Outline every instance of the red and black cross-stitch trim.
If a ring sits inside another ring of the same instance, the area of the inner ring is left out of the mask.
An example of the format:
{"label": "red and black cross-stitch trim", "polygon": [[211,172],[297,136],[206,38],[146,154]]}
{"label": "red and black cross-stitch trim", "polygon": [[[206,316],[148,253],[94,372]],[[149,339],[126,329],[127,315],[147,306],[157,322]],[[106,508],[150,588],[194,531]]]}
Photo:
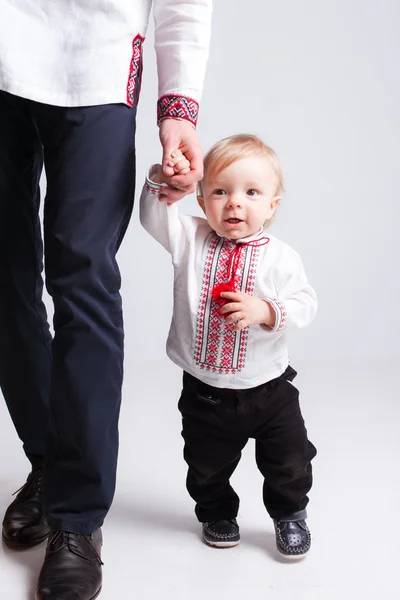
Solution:
{"label": "red and black cross-stitch trim", "polygon": [[193,99],[184,96],[171,94],[163,95],[158,101],[157,108],[157,119],[158,125],[164,118],[178,118],[189,122],[196,126],[198,118],[199,107],[199,103]]}
{"label": "red and black cross-stitch trim", "polygon": [[[237,332],[233,331],[233,324],[227,324],[224,317],[220,313],[220,305],[213,300],[211,292],[215,287],[226,281],[226,277],[230,275],[231,257],[235,247],[234,242],[215,236],[210,244],[204,266],[202,286],[196,324],[196,333],[194,357],[196,363],[201,369],[222,374],[234,374],[239,372],[244,368],[246,360],[248,337],[248,328]],[[236,264],[235,282],[237,289],[252,296],[254,290],[259,251],[259,246],[249,244],[242,246],[243,252],[238,253],[238,260]],[[264,238],[260,243],[264,244]],[[270,240],[266,238],[265,243]]]}
{"label": "red and black cross-stitch trim", "polygon": [[131,60],[127,86],[127,104],[132,107],[136,103],[137,103],[140,90],[141,77],[142,71],[142,46],[145,38],[139,34],[132,41],[133,52]]}

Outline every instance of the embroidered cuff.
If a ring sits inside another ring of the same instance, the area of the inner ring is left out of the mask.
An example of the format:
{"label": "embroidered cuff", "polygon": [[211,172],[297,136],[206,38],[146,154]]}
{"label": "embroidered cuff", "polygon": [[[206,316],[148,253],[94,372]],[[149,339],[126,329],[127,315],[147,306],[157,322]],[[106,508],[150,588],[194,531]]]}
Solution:
{"label": "embroidered cuff", "polygon": [[271,332],[278,332],[284,329],[287,319],[287,311],[286,307],[283,302],[276,298],[268,298],[263,299],[268,302],[272,307],[275,313],[275,324],[273,328],[269,328]]}
{"label": "embroidered cuff", "polygon": [[159,125],[162,120],[169,118],[184,120],[191,123],[195,128],[197,124],[199,108],[199,103],[193,99],[185,96],[173,94],[168,94],[163,96],[158,100],[157,109],[157,124]]}
{"label": "embroidered cuff", "polygon": [[146,177],[145,187],[147,191],[151,193],[153,195],[159,195],[161,189],[163,184],[157,183],[152,180],[152,172],[155,165],[153,165],[148,171]]}

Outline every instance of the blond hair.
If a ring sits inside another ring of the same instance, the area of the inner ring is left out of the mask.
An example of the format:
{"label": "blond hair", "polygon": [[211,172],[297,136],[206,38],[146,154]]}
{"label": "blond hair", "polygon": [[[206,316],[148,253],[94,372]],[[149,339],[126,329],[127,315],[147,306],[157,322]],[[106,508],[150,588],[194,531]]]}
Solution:
{"label": "blond hair", "polygon": [[[282,172],[280,162],[274,150],[265,144],[260,138],[255,135],[247,134],[238,134],[223,139],[215,144],[204,157],[204,179],[209,175],[216,175],[239,159],[254,156],[265,156],[273,170],[277,179],[277,183],[275,195],[280,195],[284,190],[284,185]],[[198,195],[202,197],[202,187],[201,182],[198,185]]]}

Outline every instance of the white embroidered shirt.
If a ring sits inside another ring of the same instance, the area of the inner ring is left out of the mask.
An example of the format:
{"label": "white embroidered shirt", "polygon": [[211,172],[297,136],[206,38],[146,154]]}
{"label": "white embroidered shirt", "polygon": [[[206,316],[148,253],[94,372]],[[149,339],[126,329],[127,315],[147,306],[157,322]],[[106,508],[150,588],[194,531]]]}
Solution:
{"label": "white embroidered shirt", "polygon": [[[184,370],[206,383],[216,387],[239,389],[255,387],[281,375],[289,364],[286,336],[287,329],[305,327],[312,321],[317,309],[316,293],[309,284],[299,255],[289,246],[275,237],[263,231],[251,237],[236,242],[219,236],[213,231],[205,219],[180,214],[176,203],[169,207],[157,198],[161,187],[147,179],[140,199],[140,219],[145,229],[171,254],[174,271],[174,299],[172,320],[167,343],[167,353],[171,360]],[[275,312],[276,320],[273,329],[261,325],[249,327],[236,333],[219,313],[220,305],[212,299],[211,292],[214,286],[227,281],[231,277],[232,253],[238,256],[235,278],[237,289],[270,302]]]}

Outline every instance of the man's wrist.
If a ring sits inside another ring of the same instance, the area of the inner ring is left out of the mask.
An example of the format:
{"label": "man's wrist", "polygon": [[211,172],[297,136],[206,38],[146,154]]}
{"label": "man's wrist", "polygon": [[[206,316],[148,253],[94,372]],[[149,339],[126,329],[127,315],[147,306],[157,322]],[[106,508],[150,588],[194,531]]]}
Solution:
{"label": "man's wrist", "polygon": [[167,116],[162,118],[161,118],[158,123],[159,128],[160,127],[162,123],[168,120],[171,121],[177,121],[187,123],[187,125],[191,127],[192,129],[196,130],[196,125],[191,122],[183,119],[179,117],[173,117]]}

